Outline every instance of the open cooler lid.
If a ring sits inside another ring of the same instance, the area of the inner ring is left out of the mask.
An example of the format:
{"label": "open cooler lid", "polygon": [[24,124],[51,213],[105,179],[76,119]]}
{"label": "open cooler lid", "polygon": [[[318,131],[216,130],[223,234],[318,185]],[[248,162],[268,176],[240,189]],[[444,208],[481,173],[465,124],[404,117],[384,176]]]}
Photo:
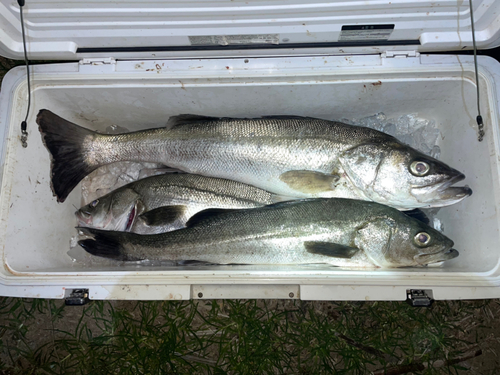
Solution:
{"label": "open cooler lid", "polygon": [[[26,0],[24,12],[29,59],[80,59],[84,57],[145,58],[172,57],[254,56],[327,53],[378,53],[390,50],[416,50],[422,52],[470,49],[472,43],[469,1],[443,0],[438,2],[401,0],[335,1],[273,0],[256,2],[236,0],[175,1],[171,0],[105,2],[93,0],[87,1],[63,0]],[[19,6],[16,0],[0,0],[0,54],[6,57],[20,59],[23,51]],[[500,45],[500,2],[492,0],[473,0],[477,44],[478,48],[492,48]]]}

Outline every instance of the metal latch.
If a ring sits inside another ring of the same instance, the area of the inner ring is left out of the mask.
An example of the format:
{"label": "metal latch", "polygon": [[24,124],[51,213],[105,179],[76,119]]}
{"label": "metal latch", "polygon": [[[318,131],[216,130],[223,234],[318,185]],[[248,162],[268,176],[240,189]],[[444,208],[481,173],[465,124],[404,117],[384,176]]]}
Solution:
{"label": "metal latch", "polygon": [[420,53],[414,50],[412,51],[389,51],[383,52],[381,56],[384,58],[403,58],[416,57],[420,56]]}
{"label": "metal latch", "polygon": [[407,290],[407,297],[406,302],[410,304],[411,306],[416,307],[430,307],[434,301],[433,297],[432,290],[415,289]]}
{"label": "metal latch", "polygon": [[116,67],[116,60],[111,57],[107,58],[85,58],[79,61],[79,71],[83,73],[88,73],[92,74],[101,73],[107,73],[114,72]]}
{"label": "metal latch", "polygon": [[116,64],[116,60],[114,58],[110,57],[108,58],[85,58],[79,61],[79,64],[82,65],[97,65],[112,64]]}
{"label": "metal latch", "polygon": [[66,289],[65,304],[66,305],[84,305],[88,303],[89,301],[89,289]]}

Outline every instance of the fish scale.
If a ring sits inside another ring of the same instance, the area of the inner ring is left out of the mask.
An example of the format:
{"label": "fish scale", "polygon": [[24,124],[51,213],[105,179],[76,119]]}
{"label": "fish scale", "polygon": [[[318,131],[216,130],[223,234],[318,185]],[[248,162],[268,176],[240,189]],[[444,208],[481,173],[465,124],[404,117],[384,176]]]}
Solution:
{"label": "fish scale", "polygon": [[[415,266],[455,258],[459,253],[451,249],[453,242],[445,236],[426,225],[392,208],[372,202],[344,199],[309,199],[282,203],[248,210],[231,211],[211,216],[209,212],[202,212],[192,218],[188,224],[188,228],[161,234],[142,236],[130,233],[112,232],[84,229],[84,233],[94,237],[78,242],[90,254],[123,260],[198,261],[222,264],[295,264],[326,263],[338,266],[388,267]],[[413,239],[423,233],[432,239],[424,246],[416,244]]]}
{"label": "fish scale", "polygon": [[[473,193],[468,187],[451,187],[452,184],[465,178],[462,173],[399,142],[393,137],[373,129],[313,118],[284,116],[249,119],[215,118],[189,115],[173,116],[167,127],[117,135],[98,134],[71,123],[46,110],[41,110],[37,119],[43,139],[52,156],[52,188],[59,201],[63,201],[69,193],[84,176],[100,166],[119,161],[158,162],[189,173],[234,180],[278,194],[296,198],[333,197],[371,200],[401,209],[444,206],[458,202]],[[428,169],[425,174],[416,174],[410,166],[417,161]]]}
{"label": "fish scale", "polygon": [[[109,230],[129,230],[133,232],[142,234],[155,233],[182,228],[190,217],[200,211],[208,208],[233,209],[253,208],[276,202],[287,198],[277,196],[261,189],[234,181],[188,174],[166,174],[150,177],[128,184],[88,204],[75,213],[81,225]],[[155,219],[155,224],[149,223],[151,219]]]}

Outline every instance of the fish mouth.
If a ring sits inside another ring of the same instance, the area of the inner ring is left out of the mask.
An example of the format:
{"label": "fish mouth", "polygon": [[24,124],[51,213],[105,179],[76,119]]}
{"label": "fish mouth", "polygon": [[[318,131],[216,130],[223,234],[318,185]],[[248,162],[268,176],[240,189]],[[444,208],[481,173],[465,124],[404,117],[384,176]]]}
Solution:
{"label": "fish mouth", "polygon": [[108,215],[105,220],[107,221],[101,222],[99,218],[97,220],[95,224],[93,215],[85,211],[79,210],[75,212],[75,216],[77,217],[78,221],[78,225],[84,227],[88,227],[100,229],[106,229],[109,225],[113,219],[112,215]]}
{"label": "fish mouth", "polygon": [[459,252],[456,249],[450,248],[447,250],[442,250],[435,253],[429,254],[422,254],[415,256],[414,260],[419,264],[422,265],[433,263],[441,262],[453,259],[459,256]]}
{"label": "fish mouth", "polygon": [[461,173],[439,185],[436,192],[437,194],[436,198],[440,201],[445,202],[446,205],[453,204],[459,202],[467,197],[472,195],[472,190],[467,185],[461,187],[451,186],[465,179],[465,175]]}
{"label": "fish mouth", "polygon": [[[449,188],[453,185],[459,182],[464,180],[466,177],[465,175],[459,172],[458,173],[458,174],[450,178],[442,183],[438,185],[437,190],[438,192],[442,192]],[[472,191],[471,189],[471,193],[472,195]]]}
{"label": "fish mouth", "polygon": [[91,226],[92,224],[92,215],[89,214],[89,213],[79,210],[78,209],[75,213],[75,217],[76,216],[79,223],[79,226]]}
{"label": "fish mouth", "polygon": [[472,190],[467,185],[462,187],[449,187],[439,192],[438,199],[450,204],[459,202],[467,197],[472,195]]}
{"label": "fish mouth", "polygon": [[[466,185],[459,187],[453,185],[465,179],[465,175],[457,171],[454,176],[440,183],[417,187],[413,189],[416,195],[429,196],[433,198],[428,200],[429,207],[438,207],[445,206],[460,202],[467,197],[472,195],[472,189]],[[426,198],[421,200],[425,202]]]}

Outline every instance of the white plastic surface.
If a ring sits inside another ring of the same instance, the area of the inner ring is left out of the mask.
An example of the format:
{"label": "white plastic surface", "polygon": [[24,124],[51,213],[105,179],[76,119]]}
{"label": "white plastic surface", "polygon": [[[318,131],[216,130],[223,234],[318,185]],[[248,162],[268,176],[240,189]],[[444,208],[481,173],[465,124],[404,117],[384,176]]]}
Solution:
{"label": "white plastic surface", "polygon": [[[240,296],[285,298],[291,292],[303,299],[374,299],[392,300],[405,299],[406,288],[433,289],[435,299],[500,297],[500,224],[497,210],[500,194],[499,164],[500,157],[498,123],[500,64],[487,57],[479,57],[482,95],[482,108],[486,134],[483,143],[477,142],[475,88],[472,58],[442,55],[397,59],[372,56],[336,56],[246,59],[119,61],[111,67],[83,66],[73,63],[35,66],[32,84],[34,94],[28,128],[28,149],[22,148],[19,139],[20,127],[26,108],[26,84],[23,68],[16,68],[5,76],[0,94],[0,135],[4,141],[1,151],[0,230],[0,253],[3,263],[0,273],[0,295],[33,296],[62,298],[65,288],[89,288],[91,298],[150,299],[179,299],[196,298],[204,290],[207,296],[234,296],[235,289],[229,285],[254,285]],[[414,269],[372,270],[348,270],[322,266],[296,267],[220,266],[161,268],[96,261],[92,266],[82,266],[67,255],[71,238],[76,234],[74,212],[81,199],[81,191],[77,187],[63,204],[58,204],[50,191],[49,176],[49,154],[43,145],[34,118],[41,108],[50,109],[65,118],[92,129],[102,130],[113,124],[135,130],[165,125],[169,116],[186,113],[214,116],[254,117],[276,114],[311,116],[328,119],[358,118],[380,112],[392,117],[409,113],[435,120],[443,136],[439,141],[441,159],[465,173],[474,194],[459,204],[441,209],[438,216],[444,224],[445,234],[454,240],[461,256],[438,267]]]}
{"label": "white plastic surface", "polygon": [[[404,50],[409,48],[402,42],[395,46],[381,45],[350,46],[346,41],[366,42],[374,37],[368,30],[342,35],[342,26],[379,25],[395,25],[394,30],[386,35],[389,41],[420,40],[420,45],[409,46],[422,52],[471,49],[469,1],[443,0],[438,2],[399,0],[386,1],[374,0],[365,1],[319,0],[312,2],[301,0],[275,0],[255,2],[236,0],[172,1],[126,1],[116,2],[61,0],[28,0],[24,8],[29,59],[80,59],[84,57],[100,57],[130,58],[251,56],[340,53],[377,53],[389,50]],[[18,5],[16,0],[0,0],[0,55],[12,58],[21,58],[23,50]],[[477,44],[479,48],[492,48],[500,44],[500,2],[493,0],[473,0]],[[270,44],[321,43],[340,42],[344,44],[332,47],[234,50],[230,45],[263,43]],[[155,47],[188,47],[200,41],[200,37],[211,37],[202,40],[202,45],[211,40],[218,49],[206,50],[162,51]],[[147,51],[126,51],[78,52],[78,48],[116,48],[142,47]]]}

